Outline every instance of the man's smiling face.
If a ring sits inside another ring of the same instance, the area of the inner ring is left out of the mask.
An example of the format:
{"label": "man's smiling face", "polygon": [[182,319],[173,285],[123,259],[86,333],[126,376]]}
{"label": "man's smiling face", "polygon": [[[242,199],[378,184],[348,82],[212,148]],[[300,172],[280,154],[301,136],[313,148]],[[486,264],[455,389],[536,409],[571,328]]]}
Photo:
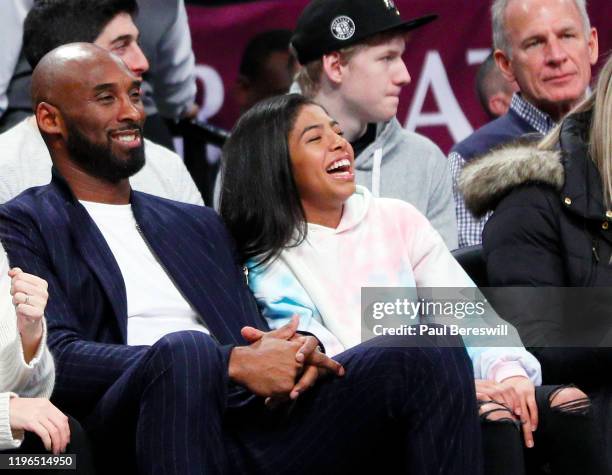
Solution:
{"label": "man's smiling face", "polygon": [[91,175],[113,182],[126,178],[134,174],[144,166],[144,144],[142,134],[142,128],[145,117],[140,95],[140,81],[116,58],[108,57],[108,59],[100,61],[80,74],[78,79],[66,85],[60,108],[65,128],[66,146],[72,160]]}

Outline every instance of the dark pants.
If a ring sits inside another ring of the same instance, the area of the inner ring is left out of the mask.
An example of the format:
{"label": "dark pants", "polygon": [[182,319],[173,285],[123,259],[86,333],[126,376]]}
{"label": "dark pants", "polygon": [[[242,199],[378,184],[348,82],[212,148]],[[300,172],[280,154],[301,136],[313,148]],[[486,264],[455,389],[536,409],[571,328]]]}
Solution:
{"label": "dark pants", "polygon": [[606,464],[606,471],[602,472],[608,475],[612,475],[612,387],[609,383],[604,385],[596,390],[586,391],[592,402],[592,412],[598,432],[601,436],[601,451],[605,454]]}
{"label": "dark pants", "polygon": [[[385,466],[385,473],[480,475],[481,447],[471,363],[463,347],[441,348],[426,338],[410,337],[380,339],[347,351],[336,358],[347,368],[344,378],[327,378],[299,397],[295,403],[271,411],[257,398],[229,382],[226,362],[210,337],[199,332],[179,332],[165,336],[150,349],[145,357],[107,392],[89,421],[89,426],[105,462],[117,460],[121,448],[128,453],[135,448],[139,474],[251,473],[256,474],[346,473],[359,471],[365,466]],[[408,341],[423,343],[422,348],[392,347]],[[461,340],[448,340],[443,345],[457,346]]]}
{"label": "dark pants", "polygon": [[545,386],[536,388],[536,399],[538,407],[539,423],[534,435],[534,448],[526,450],[520,426],[506,421],[483,421],[482,425],[485,468],[485,475],[536,475],[550,473],[557,475],[607,475],[611,473],[605,468],[605,452],[601,435],[597,425],[593,408],[583,406],[578,410],[571,404],[556,408],[551,407],[551,396],[558,386]]}
{"label": "dark pants", "polygon": [[[74,419],[69,416],[69,423],[71,435],[65,454],[76,454],[76,470],[44,470],[40,469],[34,470],[19,470],[18,474],[27,474],[29,473],[41,475],[49,474],[52,475],[91,475],[95,474],[92,461],[91,447],[88,438],[80,424]],[[0,452],[3,454],[51,454],[45,448],[40,438],[34,433],[26,432],[23,442],[18,449],[5,451]]]}

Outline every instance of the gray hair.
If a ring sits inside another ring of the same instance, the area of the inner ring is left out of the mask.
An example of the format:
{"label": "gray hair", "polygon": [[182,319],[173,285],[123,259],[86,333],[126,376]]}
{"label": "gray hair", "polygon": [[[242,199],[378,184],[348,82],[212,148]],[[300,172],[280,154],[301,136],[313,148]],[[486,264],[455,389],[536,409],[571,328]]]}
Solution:
{"label": "gray hair", "polygon": [[[507,56],[511,56],[511,49],[505,29],[505,12],[511,0],[493,0],[491,8],[493,39],[493,45],[495,49],[499,49],[504,52]],[[573,0],[579,12],[582,19],[584,33],[587,37],[591,29],[590,20],[588,16],[587,9],[586,0]]]}

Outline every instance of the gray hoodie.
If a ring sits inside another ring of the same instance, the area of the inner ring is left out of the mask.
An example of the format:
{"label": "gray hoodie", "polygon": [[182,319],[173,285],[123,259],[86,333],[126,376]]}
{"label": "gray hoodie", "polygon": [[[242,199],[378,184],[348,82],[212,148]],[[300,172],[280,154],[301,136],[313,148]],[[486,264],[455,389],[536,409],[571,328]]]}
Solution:
{"label": "gray hoodie", "polygon": [[376,139],[355,159],[356,183],[368,188],[376,196],[401,199],[412,204],[427,217],[433,226],[441,235],[449,249],[457,249],[457,228],[454,203],[452,193],[452,181],[446,158],[439,148],[427,138],[402,128],[396,118],[388,122],[377,124]]}

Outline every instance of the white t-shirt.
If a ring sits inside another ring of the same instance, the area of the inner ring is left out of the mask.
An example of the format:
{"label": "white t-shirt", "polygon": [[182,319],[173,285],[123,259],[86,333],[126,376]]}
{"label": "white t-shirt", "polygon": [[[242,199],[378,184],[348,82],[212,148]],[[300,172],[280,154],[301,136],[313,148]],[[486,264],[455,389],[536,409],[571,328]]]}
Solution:
{"label": "white t-shirt", "polygon": [[203,324],[198,321],[198,315],[182,295],[150,249],[144,238],[139,231],[130,205],[113,205],[81,201],[102,233],[114,256],[122,273],[126,289],[128,322],[127,337],[128,345],[151,345],[168,333],[186,330],[195,330],[209,333]]}

